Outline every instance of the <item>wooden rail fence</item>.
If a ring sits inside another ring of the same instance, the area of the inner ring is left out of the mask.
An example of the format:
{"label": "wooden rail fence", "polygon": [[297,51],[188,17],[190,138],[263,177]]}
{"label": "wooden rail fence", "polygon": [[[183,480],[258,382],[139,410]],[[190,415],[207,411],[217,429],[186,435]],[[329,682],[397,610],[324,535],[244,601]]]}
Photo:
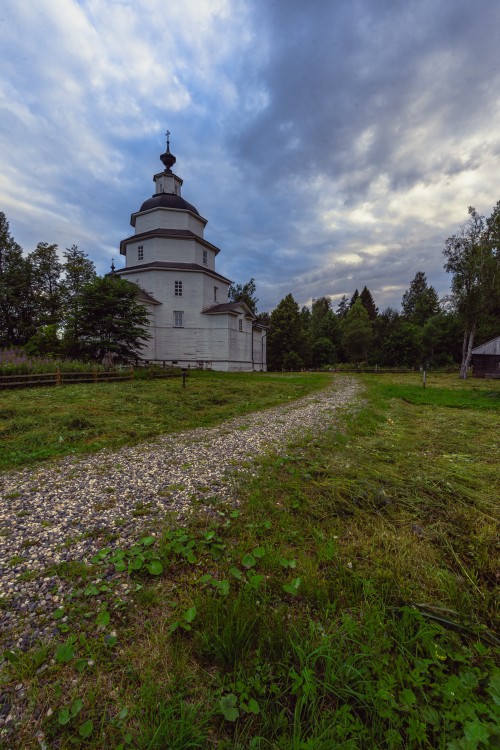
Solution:
{"label": "wooden rail fence", "polygon": [[[136,369],[132,367],[127,369],[108,371],[93,370],[89,372],[64,372],[59,369],[53,372],[22,375],[0,375],[0,390],[25,388],[58,386],[83,383],[95,383],[134,380]],[[177,370],[152,370],[148,372],[147,379],[180,377],[182,373]]]}

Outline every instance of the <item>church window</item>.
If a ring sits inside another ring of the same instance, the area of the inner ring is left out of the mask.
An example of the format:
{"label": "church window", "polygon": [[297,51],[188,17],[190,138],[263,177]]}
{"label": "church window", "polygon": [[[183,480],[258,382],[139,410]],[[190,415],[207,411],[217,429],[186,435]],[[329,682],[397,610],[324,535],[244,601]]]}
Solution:
{"label": "church window", "polygon": [[175,281],[174,284],[174,293],[176,297],[179,297],[183,295],[183,282],[181,281]]}
{"label": "church window", "polygon": [[174,327],[183,327],[183,311],[174,311]]}
{"label": "church window", "polygon": [[217,300],[217,291],[218,289],[215,285],[214,288],[214,302],[218,301]]}
{"label": "church window", "polygon": [[239,332],[243,331],[243,321],[244,320],[240,319],[238,321]]}
{"label": "church window", "polygon": [[203,250],[203,264],[206,265],[208,264],[208,252],[207,250]]}
{"label": "church window", "polygon": [[138,261],[142,261],[144,257],[144,249],[142,245],[141,245],[137,247],[138,255]]}

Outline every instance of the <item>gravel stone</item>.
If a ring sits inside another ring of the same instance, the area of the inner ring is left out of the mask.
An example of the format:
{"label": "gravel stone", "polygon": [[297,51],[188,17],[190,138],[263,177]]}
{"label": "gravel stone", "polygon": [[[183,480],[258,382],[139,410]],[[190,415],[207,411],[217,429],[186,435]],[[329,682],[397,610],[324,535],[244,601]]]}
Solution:
{"label": "gravel stone", "polygon": [[316,433],[335,422],[337,410],[354,405],[360,387],[354,378],[335,376],[330,387],[294,402],[227,421],[215,427],[196,429],[163,436],[152,442],[77,458],[69,457],[49,463],[0,475],[0,643],[3,648],[28,648],[37,640],[50,638],[54,632],[53,611],[71,595],[72,582],[54,575],[54,566],[61,563],[88,562],[104,546],[121,547],[130,545],[144,532],[153,533],[167,517],[175,517],[181,525],[193,512],[216,516],[224,507],[237,505],[237,481],[242,472],[255,472],[255,458],[269,451],[285,453],[287,444],[297,434]]}

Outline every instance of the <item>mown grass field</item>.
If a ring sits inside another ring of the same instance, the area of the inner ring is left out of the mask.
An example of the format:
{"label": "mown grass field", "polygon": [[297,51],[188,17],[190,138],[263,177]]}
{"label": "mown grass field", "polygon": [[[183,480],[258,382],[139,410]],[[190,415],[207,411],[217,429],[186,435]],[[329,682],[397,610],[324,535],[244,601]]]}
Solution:
{"label": "mown grass field", "polygon": [[141,442],[167,432],[216,424],[222,420],[298,398],[324,386],[330,380],[328,375],[318,373],[305,378],[298,374],[284,377],[256,373],[232,375],[223,373],[192,371],[183,389],[181,377],[168,380],[141,380],[130,382],[87,384],[0,392],[0,471],[64,455],[74,455]]}
{"label": "mown grass field", "polygon": [[[424,391],[418,376],[362,376],[367,391],[357,409],[319,434],[294,440],[285,455],[262,458],[256,475],[242,480],[239,509],[228,508],[217,524],[198,517],[185,529],[166,528],[162,539],[145,538],[130,550],[108,550],[84,569],[66,571],[76,586],[75,598],[55,614],[54,625],[60,624],[60,637],[25,654],[10,652],[3,678],[7,692],[22,684],[27,691],[23,722],[6,746],[16,749],[77,747],[149,750],[194,748],[310,750],[412,748],[463,750],[500,747],[498,492],[499,464],[498,381],[460,381],[450,376],[431,376]],[[99,572],[114,564],[135,591],[132,606],[122,604],[118,588],[103,590]]]}

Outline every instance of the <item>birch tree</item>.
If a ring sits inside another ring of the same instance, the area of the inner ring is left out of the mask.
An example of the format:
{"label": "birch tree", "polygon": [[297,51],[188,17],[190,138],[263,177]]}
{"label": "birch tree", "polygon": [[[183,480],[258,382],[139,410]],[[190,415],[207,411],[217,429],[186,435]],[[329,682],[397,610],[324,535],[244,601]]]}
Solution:
{"label": "birch tree", "polygon": [[469,207],[469,218],[456,234],[448,238],[445,243],[444,255],[446,259],[445,270],[452,274],[451,297],[453,305],[461,320],[464,333],[463,338],[460,377],[466,379],[478,323],[483,315],[489,311],[495,303],[498,288],[499,256],[492,240],[493,233],[487,222],[473,207]]}

